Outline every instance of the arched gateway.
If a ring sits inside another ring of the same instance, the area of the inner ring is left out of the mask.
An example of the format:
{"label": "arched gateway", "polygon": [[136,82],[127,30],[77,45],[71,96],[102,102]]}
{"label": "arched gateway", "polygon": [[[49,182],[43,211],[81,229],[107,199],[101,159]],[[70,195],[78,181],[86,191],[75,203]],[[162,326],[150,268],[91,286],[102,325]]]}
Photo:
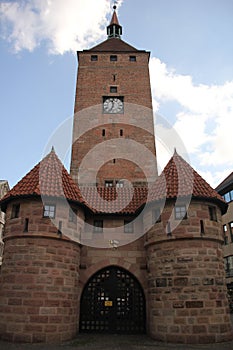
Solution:
{"label": "arched gateway", "polygon": [[116,266],[110,266],[99,271],[90,278],[83,291],[81,299],[80,314],[80,332],[118,333],[122,334],[143,333],[145,332],[145,300],[144,293],[141,286],[136,278],[126,270]]}

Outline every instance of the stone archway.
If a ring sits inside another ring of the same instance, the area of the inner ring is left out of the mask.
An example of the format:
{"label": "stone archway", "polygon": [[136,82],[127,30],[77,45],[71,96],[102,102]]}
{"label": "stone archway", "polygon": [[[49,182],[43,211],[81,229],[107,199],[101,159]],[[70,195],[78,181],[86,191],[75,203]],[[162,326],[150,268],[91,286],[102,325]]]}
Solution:
{"label": "stone archway", "polygon": [[146,329],[146,313],[145,298],[143,290],[139,282],[133,275],[123,268],[116,266],[110,266],[100,270],[89,279],[84,288],[81,299],[80,312],[80,332],[109,333],[129,334],[140,333],[144,333]]}

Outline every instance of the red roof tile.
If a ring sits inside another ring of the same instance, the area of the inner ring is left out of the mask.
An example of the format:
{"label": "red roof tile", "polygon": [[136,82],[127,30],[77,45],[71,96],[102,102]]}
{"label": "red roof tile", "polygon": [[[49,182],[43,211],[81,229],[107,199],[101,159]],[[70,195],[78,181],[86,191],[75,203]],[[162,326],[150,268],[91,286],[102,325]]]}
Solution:
{"label": "red roof tile", "polygon": [[161,174],[158,178],[155,184],[150,191],[149,201],[160,200],[165,198],[170,199],[180,197],[192,196],[194,198],[204,199],[217,201],[224,211],[226,210],[227,206],[226,202],[223,199],[196,171],[180,156],[175,152],[173,156],[168,163]]}
{"label": "red roof tile", "polygon": [[96,187],[84,187],[80,189],[85,200],[88,204],[95,211],[99,213],[107,213],[130,214],[134,214],[146,201],[148,192],[146,187],[136,187],[132,189],[130,187],[118,188],[108,187],[110,188],[102,187],[98,187],[96,191]]}
{"label": "red roof tile", "polygon": [[108,39],[87,51],[104,52],[131,52],[138,51],[137,49],[118,38],[110,38]]}
{"label": "red roof tile", "polygon": [[25,176],[3,197],[1,203],[3,203],[14,197],[34,195],[42,196],[63,197],[69,200],[76,201],[83,203],[84,202],[81,196],[78,188],[71,177],[68,173],[55,153],[53,149],[43,160],[39,163]]}

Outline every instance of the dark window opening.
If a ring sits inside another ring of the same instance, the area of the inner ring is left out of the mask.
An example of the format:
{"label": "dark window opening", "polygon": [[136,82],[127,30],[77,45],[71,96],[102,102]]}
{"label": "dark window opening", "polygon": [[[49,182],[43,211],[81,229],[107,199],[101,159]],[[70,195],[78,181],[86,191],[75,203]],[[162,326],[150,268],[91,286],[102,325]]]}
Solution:
{"label": "dark window opening", "polygon": [[45,205],[43,211],[43,217],[51,218],[55,218],[55,212],[56,206],[54,205]]}
{"label": "dark window opening", "polygon": [[186,207],[184,206],[175,206],[175,218],[176,220],[183,219],[187,219],[187,214]]}
{"label": "dark window opening", "polygon": [[103,231],[103,220],[94,220],[94,232],[97,233],[102,233]]}
{"label": "dark window opening", "polygon": [[216,208],[214,207],[210,207],[212,206],[208,207],[209,213],[209,217],[211,221],[217,221],[217,219]]}
{"label": "dark window opening", "polygon": [[113,163],[115,164],[116,163],[116,159],[113,159]]}
{"label": "dark window opening", "polygon": [[117,61],[117,55],[111,55],[110,57],[110,61]]}
{"label": "dark window opening", "polygon": [[91,61],[98,61],[98,56],[96,55],[91,55]]}
{"label": "dark window opening", "polygon": [[113,81],[116,81],[116,76],[118,75],[114,74],[113,75]]}
{"label": "dark window opening", "polygon": [[201,234],[204,234],[205,233],[204,226],[204,221],[202,220],[200,220],[200,228]]}
{"label": "dark window opening", "polygon": [[233,222],[230,222],[229,225],[230,234],[231,238],[231,242],[233,242]]}
{"label": "dark window opening", "polygon": [[20,205],[21,204],[13,204],[12,207],[11,218],[14,219],[12,218],[17,218],[19,217]]}
{"label": "dark window opening", "polygon": [[115,86],[111,86],[110,89],[110,93],[117,93],[117,87]]}
{"label": "dark window opening", "polygon": [[106,180],[105,183],[105,187],[113,187],[114,185],[114,184],[113,180]]}
{"label": "dark window opening", "polygon": [[129,56],[129,60],[132,62],[136,62],[136,56]]}
{"label": "dark window opening", "polygon": [[123,129],[120,129],[120,136],[123,136]]}
{"label": "dark window opening", "polygon": [[123,188],[124,186],[124,181],[122,180],[116,180],[116,188]]}
{"label": "dark window opening", "polygon": [[102,129],[102,136],[104,137],[106,134],[105,129]]}
{"label": "dark window opening", "polygon": [[27,217],[24,222],[24,230],[22,231],[27,232],[28,232],[29,219]]}

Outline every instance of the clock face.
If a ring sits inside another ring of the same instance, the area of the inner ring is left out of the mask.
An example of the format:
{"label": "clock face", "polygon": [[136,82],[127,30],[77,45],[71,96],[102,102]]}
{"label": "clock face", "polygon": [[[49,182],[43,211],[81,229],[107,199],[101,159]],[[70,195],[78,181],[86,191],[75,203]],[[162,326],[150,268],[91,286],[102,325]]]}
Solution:
{"label": "clock face", "polygon": [[112,97],[110,98],[106,98],[104,101],[103,105],[103,109],[104,113],[110,113],[112,114],[123,113],[123,109],[124,105],[122,99],[116,97]]}

